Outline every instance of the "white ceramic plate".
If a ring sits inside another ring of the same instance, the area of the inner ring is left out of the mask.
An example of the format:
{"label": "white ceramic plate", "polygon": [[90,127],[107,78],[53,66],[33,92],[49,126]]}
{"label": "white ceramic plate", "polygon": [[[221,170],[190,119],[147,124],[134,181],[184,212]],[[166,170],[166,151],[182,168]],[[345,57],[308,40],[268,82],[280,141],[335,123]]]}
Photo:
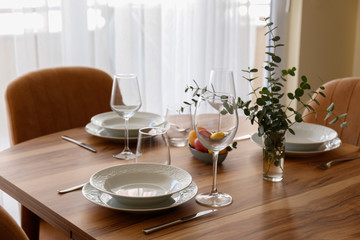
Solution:
{"label": "white ceramic plate", "polygon": [[197,185],[193,181],[188,187],[181,191],[172,195],[171,197],[164,201],[156,204],[150,205],[132,205],[124,204],[118,201],[111,196],[96,189],[92,187],[90,183],[87,183],[82,189],[83,196],[90,201],[100,206],[112,209],[121,211],[136,212],[146,212],[163,210],[176,207],[181,205],[189,201],[194,198],[198,191]]}
{"label": "white ceramic plate", "polygon": [[[335,149],[341,146],[342,143],[340,139],[338,138],[336,138],[332,140],[327,142],[320,146],[317,150],[309,151],[292,151],[286,150],[285,152],[286,156],[293,157],[306,157],[315,156],[322,153]],[[251,141],[255,143],[259,146],[262,147],[262,141],[261,137],[259,137],[257,133],[255,133],[251,135]]]}
{"label": "white ceramic plate", "polygon": [[191,175],[186,171],[175,166],[152,163],[132,163],[112,166],[101,170],[93,174],[90,179],[90,184],[95,188],[110,195],[123,203],[130,204],[154,204],[165,200],[175,193],[180,191],[189,186],[192,181]]}
{"label": "white ceramic plate", "polygon": [[309,123],[295,123],[291,128],[295,131],[295,135],[291,134],[290,132],[286,132],[286,137],[285,135],[286,143],[286,149],[292,151],[315,151],[321,147],[325,143],[336,139],[338,135],[336,131],[328,127],[321,125]]}
{"label": "white ceramic plate", "polygon": [[[124,137],[113,136],[107,132],[104,128],[97,126],[91,123],[88,123],[85,128],[86,131],[90,134],[97,137],[114,141],[124,140],[126,138]],[[137,140],[138,138],[138,136],[134,137],[129,137],[129,140]]]}
{"label": "white ceramic plate", "polygon": [[[125,126],[125,120],[120,117],[119,115],[114,112],[106,112],[93,116],[91,119],[91,123],[96,126],[103,128],[110,136],[119,137],[124,137],[125,135],[124,124]],[[164,118],[159,115],[153,113],[145,112],[137,112],[134,116],[130,118],[128,124],[129,128],[129,137],[138,137],[138,131],[140,128],[152,126],[158,126],[165,122]]]}

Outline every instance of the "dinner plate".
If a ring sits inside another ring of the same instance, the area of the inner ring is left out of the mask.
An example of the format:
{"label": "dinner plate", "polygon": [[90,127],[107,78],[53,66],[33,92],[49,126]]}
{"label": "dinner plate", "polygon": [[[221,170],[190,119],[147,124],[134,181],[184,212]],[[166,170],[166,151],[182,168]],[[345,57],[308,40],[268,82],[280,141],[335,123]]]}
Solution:
{"label": "dinner plate", "polygon": [[[125,140],[125,137],[121,136],[113,136],[103,128],[95,125],[94,124],[90,122],[85,126],[85,130],[90,134],[97,137],[114,141]],[[137,140],[138,136],[134,137],[129,137],[129,140]]]}
{"label": "dinner plate", "polygon": [[[327,142],[320,146],[317,150],[309,151],[293,151],[285,150],[285,152],[286,156],[293,157],[306,157],[315,156],[328,151],[333,150],[341,146],[342,142],[339,138],[336,138],[332,140]],[[251,141],[258,145],[258,146],[262,147],[262,141],[261,137],[259,137],[257,133],[255,133],[251,135]]]}
{"label": "dinner plate", "polygon": [[[93,116],[91,119],[91,123],[96,126],[103,128],[105,132],[107,132],[109,136],[118,137],[125,137],[125,130],[124,128],[125,124],[125,120],[118,115],[114,112],[106,112]],[[129,119],[128,123],[129,137],[138,137],[138,131],[140,128],[152,126],[158,126],[165,122],[164,118],[157,114],[146,112],[137,112]]]}
{"label": "dinner plate", "polygon": [[286,141],[286,149],[293,151],[315,151],[319,149],[324,143],[337,139],[338,135],[336,131],[328,127],[319,124],[307,123],[302,122],[300,123],[296,123],[291,127],[295,132],[297,134],[293,135],[288,130],[285,137]]}
{"label": "dinner plate", "polygon": [[162,202],[156,204],[148,205],[136,205],[124,204],[118,201],[111,196],[96,189],[90,185],[90,183],[85,184],[82,190],[83,196],[91,202],[103,207],[121,211],[134,212],[145,212],[158,211],[176,207],[181,205],[189,201],[194,198],[198,191],[197,185],[193,181],[188,187],[181,191],[172,195],[171,197]]}
{"label": "dinner plate", "polygon": [[108,167],[94,173],[90,178],[90,184],[95,188],[110,195],[120,201],[127,204],[147,204],[147,205],[163,201],[175,193],[184,189],[190,185],[192,181],[191,175],[186,171],[180,168],[171,165],[167,165],[152,163],[132,163],[130,164],[121,164]]}

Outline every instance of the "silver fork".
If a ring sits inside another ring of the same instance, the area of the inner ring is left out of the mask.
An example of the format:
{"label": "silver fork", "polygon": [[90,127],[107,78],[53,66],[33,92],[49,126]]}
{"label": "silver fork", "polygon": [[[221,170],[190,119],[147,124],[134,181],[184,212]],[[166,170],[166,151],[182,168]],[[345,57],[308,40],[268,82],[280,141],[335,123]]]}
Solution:
{"label": "silver fork", "polygon": [[324,164],[319,165],[319,169],[320,168],[324,170],[329,169],[331,167],[332,163],[337,162],[349,161],[352,160],[360,158],[360,155],[356,155],[358,156],[349,157],[345,158],[337,159],[332,160]]}
{"label": "silver fork", "polygon": [[82,187],[87,183],[83,183],[83,184],[78,185],[68,188],[60,190],[57,191],[59,192],[57,193],[62,194],[74,191],[81,189],[82,189]]}

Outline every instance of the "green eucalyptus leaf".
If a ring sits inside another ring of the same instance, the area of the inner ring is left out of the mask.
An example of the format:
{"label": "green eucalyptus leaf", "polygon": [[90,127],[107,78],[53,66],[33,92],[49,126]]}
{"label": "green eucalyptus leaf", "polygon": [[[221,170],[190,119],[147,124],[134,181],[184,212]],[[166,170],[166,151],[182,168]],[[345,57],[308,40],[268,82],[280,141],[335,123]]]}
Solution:
{"label": "green eucalyptus leaf", "polygon": [[346,114],[348,113],[345,113],[340,115],[339,114],[338,118],[342,118],[348,115]]}
{"label": "green eucalyptus leaf", "polygon": [[311,105],[307,105],[307,108],[311,111],[315,111],[315,110]]}
{"label": "green eucalyptus leaf", "polygon": [[295,91],[295,95],[296,97],[300,97],[303,96],[304,92],[301,88],[297,88]]}
{"label": "green eucalyptus leaf", "polygon": [[323,92],[319,92],[320,95],[325,98],[326,96]]}
{"label": "green eucalyptus leaf", "polygon": [[234,113],[234,109],[232,105],[231,107],[228,102],[229,101],[225,101],[223,105],[226,110],[229,114],[233,114]]}
{"label": "green eucalyptus leaf", "polygon": [[281,58],[278,56],[274,56],[276,55],[272,56],[272,60],[277,63],[280,63],[281,62]]}
{"label": "green eucalyptus leaf", "polygon": [[347,122],[342,122],[340,125],[341,128],[346,127],[347,127]]}
{"label": "green eucalyptus leaf", "polygon": [[332,102],[328,108],[327,107],[327,111],[333,111],[334,110],[334,106],[335,106],[333,102]]}
{"label": "green eucalyptus leaf", "polygon": [[264,134],[264,128],[261,124],[258,129],[258,135],[261,136]]}
{"label": "green eucalyptus leaf", "polygon": [[270,71],[274,71],[274,68],[267,66],[263,67],[266,69],[264,70]]}
{"label": "green eucalyptus leaf", "polygon": [[295,133],[293,129],[290,128],[288,129],[291,134],[295,135]]}
{"label": "green eucalyptus leaf", "polygon": [[227,113],[228,112],[224,109],[220,111],[221,116],[222,115],[226,115]]}
{"label": "green eucalyptus leaf", "polygon": [[331,110],[330,112],[328,112],[324,119],[325,120],[329,119],[332,114]]}
{"label": "green eucalyptus leaf", "polygon": [[298,112],[295,116],[295,121],[298,122],[302,122],[302,115],[299,113]]}
{"label": "green eucalyptus leaf", "polygon": [[272,38],[272,41],[276,42],[274,41],[279,41],[280,39],[280,37],[278,36],[276,36]]}
{"label": "green eucalyptus leaf", "polygon": [[337,122],[338,118],[339,117],[335,117],[332,121],[329,122],[329,124],[333,124]]}

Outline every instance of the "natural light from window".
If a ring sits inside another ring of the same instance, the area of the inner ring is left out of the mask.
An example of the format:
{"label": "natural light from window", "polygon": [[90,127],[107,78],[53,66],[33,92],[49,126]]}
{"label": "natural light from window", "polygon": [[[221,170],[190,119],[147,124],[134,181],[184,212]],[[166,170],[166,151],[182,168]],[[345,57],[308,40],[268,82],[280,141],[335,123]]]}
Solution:
{"label": "natural light from window", "polygon": [[[39,33],[43,32],[54,33],[62,31],[62,17],[61,8],[62,4],[61,0],[0,0],[0,29],[0,35],[22,35],[26,33]],[[91,31],[103,28],[106,24],[106,20],[103,16],[100,6],[108,6],[115,8],[122,4],[128,3],[144,5],[161,4],[161,2],[167,0],[151,0],[147,1],[141,0],[127,0],[123,1],[115,0],[87,0],[87,20],[88,30]],[[260,19],[270,14],[270,0],[238,0],[234,2],[238,5],[237,10],[240,16],[248,16],[253,24],[260,25],[264,24],[260,20]],[[197,0],[191,0],[191,2],[195,2]]]}

